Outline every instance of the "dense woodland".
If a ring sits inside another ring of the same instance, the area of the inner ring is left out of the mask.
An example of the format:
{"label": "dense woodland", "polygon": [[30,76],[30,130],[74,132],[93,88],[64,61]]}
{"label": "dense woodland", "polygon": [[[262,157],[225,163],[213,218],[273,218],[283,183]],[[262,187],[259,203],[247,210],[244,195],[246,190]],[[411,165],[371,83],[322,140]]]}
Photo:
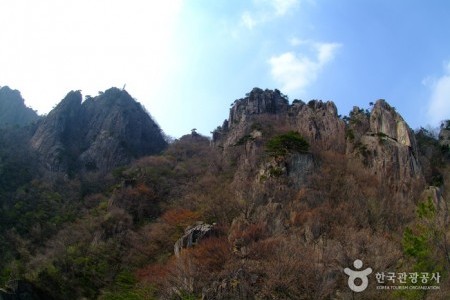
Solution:
{"label": "dense woodland", "polygon": [[[61,173],[49,173],[40,166],[34,152],[25,146],[36,130],[36,124],[23,127],[6,127],[0,130],[0,283],[6,292],[15,280],[26,281],[53,299],[202,299],[356,299],[449,299],[450,233],[448,214],[450,179],[450,154],[448,146],[442,146],[432,132],[422,129],[415,132],[424,176],[423,180],[409,182],[407,196],[373,174],[364,160],[365,152],[360,150],[359,160],[340,151],[326,150],[311,143],[288,124],[263,114],[251,119],[250,132],[226,147],[194,132],[172,142],[161,154],[141,157],[132,163],[105,173],[92,171],[71,176]],[[342,268],[351,266],[357,257],[374,270],[401,272],[440,272],[440,290],[378,291],[373,282],[363,294],[351,294]],[[199,223],[214,224],[214,233],[174,256],[174,245],[187,228]],[[312,169],[301,183],[288,174],[289,162],[303,155],[311,157]],[[357,122],[357,117],[351,115],[346,119],[347,143],[355,139],[351,124]],[[435,202],[433,196],[437,187],[445,202]],[[381,144],[385,137],[378,135]]]}

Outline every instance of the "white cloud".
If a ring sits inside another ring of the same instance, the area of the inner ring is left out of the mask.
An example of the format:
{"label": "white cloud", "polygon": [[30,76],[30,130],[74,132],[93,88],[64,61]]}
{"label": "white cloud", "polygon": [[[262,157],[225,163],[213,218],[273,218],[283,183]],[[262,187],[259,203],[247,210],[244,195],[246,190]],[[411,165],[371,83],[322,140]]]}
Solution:
{"label": "white cloud", "polygon": [[[289,93],[295,91],[302,90],[308,86],[316,80],[318,75],[326,64],[333,60],[337,49],[341,47],[341,44],[335,43],[316,43],[308,42],[309,47],[313,50],[313,57],[310,57],[292,52],[287,52],[280,55],[271,57],[269,60],[272,78],[281,85],[280,87],[283,92]],[[304,40],[302,43],[306,43]]]}
{"label": "white cloud", "polygon": [[444,66],[444,74],[440,77],[438,79],[432,80],[428,77],[423,81],[426,85],[430,87],[431,91],[429,102],[428,111],[428,115],[432,123],[436,124],[442,120],[450,118],[450,63],[446,63]]}
{"label": "white cloud", "polygon": [[301,0],[253,0],[253,8],[252,12],[248,11],[243,12],[241,16],[241,24],[251,30],[256,26],[286,15],[290,11],[296,8],[299,4]]}
{"label": "white cloud", "polygon": [[310,43],[306,40],[302,40],[295,37],[294,37],[290,39],[289,40],[289,44],[292,46],[297,46],[306,44]]}
{"label": "white cloud", "polygon": [[275,10],[275,14],[278,16],[282,16],[284,15],[290,10],[296,7],[299,3],[299,1],[297,0],[274,0],[270,1]]}
{"label": "white cloud", "polygon": [[253,29],[257,22],[252,15],[248,12],[244,12],[241,17],[241,20],[244,26],[251,30],[252,29]]}

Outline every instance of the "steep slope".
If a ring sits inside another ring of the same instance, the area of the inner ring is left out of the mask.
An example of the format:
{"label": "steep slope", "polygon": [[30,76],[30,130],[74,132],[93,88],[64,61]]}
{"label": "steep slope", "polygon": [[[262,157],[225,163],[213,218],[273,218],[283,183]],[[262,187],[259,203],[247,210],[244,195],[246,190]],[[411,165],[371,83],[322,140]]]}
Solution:
{"label": "steep slope", "polygon": [[142,106],[133,99],[126,91],[112,88],[100,95],[82,102],[82,94],[78,91],[71,91],[48,115],[40,124],[31,141],[32,147],[38,151],[42,157],[42,161],[49,171],[66,172],[75,170],[94,171],[106,171],[118,166],[129,163],[132,159],[147,155],[156,154],[163,150],[167,145],[158,126],[145,111]]}
{"label": "steep slope", "polygon": [[10,89],[8,86],[0,87],[0,127],[17,125],[21,126],[29,124],[39,119],[39,117],[35,111],[28,107],[24,105],[24,100],[21,95],[19,91]]}
{"label": "steep slope", "polygon": [[406,198],[410,197],[410,192],[414,193],[418,187],[423,186],[424,177],[420,163],[416,139],[413,131],[398,113],[385,100],[377,100],[370,114],[355,106],[350,115],[347,131],[347,155],[362,162],[376,177],[392,190],[399,193]]}
{"label": "steep slope", "polygon": [[[255,88],[244,98],[236,100],[230,111],[229,119],[213,133],[213,140],[216,145],[224,148],[226,153],[232,151],[234,146],[245,144],[247,158],[243,163],[251,162],[252,168],[258,168],[255,149],[261,146],[263,142],[275,134],[286,132],[290,130],[297,132],[305,138],[311,146],[311,152],[316,153],[328,151],[344,154],[355,163],[361,163],[361,167],[366,168],[381,181],[405,198],[417,187],[423,185],[423,179],[414,132],[397,112],[385,100],[377,100],[371,112],[355,107],[346,120],[339,118],[335,103],[313,100],[306,104],[302,101],[296,100],[290,105],[279,91],[263,90]],[[288,169],[294,165],[296,161],[287,161]]]}
{"label": "steep slope", "polygon": [[324,150],[331,149],[341,152],[345,152],[345,122],[338,117],[335,104],[331,102],[324,102],[316,100],[312,100],[307,104],[299,100],[294,100],[292,105],[289,105],[287,98],[281,94],[279,90],[263,90],[255,87],[246,97],[235,101],[230,111],[229,117],[222,126],[217,128],[213,134],[213,139],[216,144],[227,147],[236,143],[244,136],[255,130],[261,129],[261,125],[273,123],[275,128],[288,130],[288,129],[297,131],[302,135],[315,147],[319,147]]}

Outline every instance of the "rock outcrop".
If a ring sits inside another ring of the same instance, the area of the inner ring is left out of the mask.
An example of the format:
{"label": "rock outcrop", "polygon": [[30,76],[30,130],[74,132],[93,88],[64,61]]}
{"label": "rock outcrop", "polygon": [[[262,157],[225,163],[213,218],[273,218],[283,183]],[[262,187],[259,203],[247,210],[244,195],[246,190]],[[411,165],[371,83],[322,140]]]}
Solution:
{"label": "rock outcrop", "polygon": [[160,128],[151,118],[141,105],[134,100],[126,91],[115,88],[111,88],[99,96],[82,101],[82,94],[78,91],[72,91],[41,122],[31,140],[31,145],[40,154],[42,162],[48,170],[55,172],[68,172],[76,170],[89,171],[108,171],[115,167],[129,163],[132,159],[147,155],[156,154],[163,150],[167,144],[164,139]]}
{"label": "rock outcrop", "polygon": [[355,107],[351,113],[347,130],[347,154],[359,160],[377,176],[379,180],[394,190],[406,196],[411,189],[412,182],[424,180],[419,160],[417,143],[413,131],[396,111],[384,100],[378,100],[370,113],[359,108]]}
{"label": "rock outcrop", "polygon": [[440,145],[446,147],[450,147],[450,120],[446,120],[446,121],[442,123],[441,128],[439,134],[439,141]]}
{"label": "rock outcrop", "polygon": [[40,118],[35,111],[28,107],[24,104],[24,100],[21,95],[19,91],[10,89],[8,86],[0,87],[0,127],[9,126],[23,126],[31,123],[38,120]]}
{"label": "rock outcrop", "polygon": [[334,103],[330,101],[324,102],[317,100],[312,100],[306,104],[300,100],[294,101],[289,110],[289,122],[293,127],[297,131],[307,139],[311,146],[321,150],[332,150],[341,153],[345,153],[345,123],[338,115],[337,109]]}
{"label": "rock outcrop", "polygon": [[312,100],[307,104],[299,100],[294,100],[290,106],[287,97],[277,90],[263,90],[255,87],[245,98],[236,100],[231,108],[228,120],[225,120],[223,125],[217,128],[213,133],[213,139],[214,143],[227,147],[234,145],[242,138],[255,132],[261,123],[277,123],[278,127],[283,126],[287,129],[297,131],[312,145],[321,149],[333,149],[340,152],[345,152],[345,122],[338,117],[336,106],[333,102],[324,102],[317,100]]}
{"label": "rock outcrop", "polygon": [[229,123],[231,127],[233,127],[241,122],[245,121],[247,116],[266,113],[269,114],[279,114],[287,111],[289,104],[286,96],[282,95],[280,91],[276,90],[274,91],[266,89],[254,88],[246,97],[235,101],[230,111]]}
{"label": "rock outcrop", "polygon": [[198,243],[203,239],[209,237],[213,235],[215,231],[214,229],[214,225],[206,224],[201,222],[193,226],[186,229],[184,235],[179,239],[177,241],[174,246],[174,253],[178,257],[182,250],[188,248],[192,247]]}

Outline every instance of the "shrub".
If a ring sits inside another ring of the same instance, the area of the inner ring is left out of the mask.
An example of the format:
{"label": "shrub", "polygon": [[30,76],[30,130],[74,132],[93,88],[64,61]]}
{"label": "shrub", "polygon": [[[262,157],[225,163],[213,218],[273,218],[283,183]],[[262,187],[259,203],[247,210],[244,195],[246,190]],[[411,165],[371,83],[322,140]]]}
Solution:
{"label": "shrub", "polygon": [[309,144],[298,132],[290,131],[290,132],[283,134],[275,136],[268,141],[266,145],[266,150],[270,156],[278,157],[276,156],[284,156],[290,153],[296,152],[303,153],[308,152],[309,148]]}

